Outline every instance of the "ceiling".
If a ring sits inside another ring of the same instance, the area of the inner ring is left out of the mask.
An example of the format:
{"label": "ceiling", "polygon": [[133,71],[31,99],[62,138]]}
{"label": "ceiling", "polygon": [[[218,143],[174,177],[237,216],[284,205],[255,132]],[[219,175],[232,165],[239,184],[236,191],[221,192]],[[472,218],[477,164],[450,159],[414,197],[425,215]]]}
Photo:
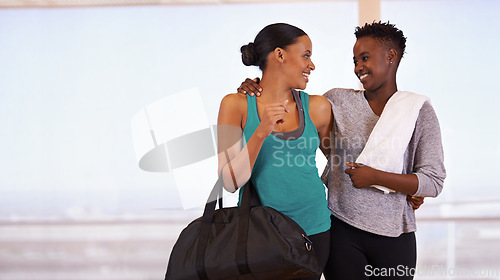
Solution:
{"label": "ceiling", "polygon": [[[84,7],[107,6],[122,6],[145,5],[187,5],[228,4],[251,3],[287,2],[308,2],[304,0],[271,0],[273,1],[265,0],[0,0],[0,8],[46,8],[69,7]],[[329,0],[330,1],[357,1],[355,0]],[[328,2],[328,0],[321,1]]]}

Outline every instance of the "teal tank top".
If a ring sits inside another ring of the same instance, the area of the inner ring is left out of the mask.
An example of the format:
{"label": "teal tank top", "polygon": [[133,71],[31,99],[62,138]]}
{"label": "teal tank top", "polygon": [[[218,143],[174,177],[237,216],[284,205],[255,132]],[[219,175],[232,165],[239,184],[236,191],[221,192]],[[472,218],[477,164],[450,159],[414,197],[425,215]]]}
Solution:
{"label": "teal tank top", "polygon": [[[327,206],[325,188],[318,174],[315,157],[320,141],[317,130],[309,115],[309,95],[301,90],[300,97],[294,90],[294,97],[297,104],[301,121],[301,125],[298,129],[291,132],[274,132],[266,138],[255,162],[250,179],[256,187],[262,205],[271,207],[290,217],[302,227],[308,236],[326,231],[330,228],[330,211]],[[257,107],[256,96],[247,96],[247,120],[243,133],[248,141],[260,123]],[[292,135],[287,139],[287,134]]]}

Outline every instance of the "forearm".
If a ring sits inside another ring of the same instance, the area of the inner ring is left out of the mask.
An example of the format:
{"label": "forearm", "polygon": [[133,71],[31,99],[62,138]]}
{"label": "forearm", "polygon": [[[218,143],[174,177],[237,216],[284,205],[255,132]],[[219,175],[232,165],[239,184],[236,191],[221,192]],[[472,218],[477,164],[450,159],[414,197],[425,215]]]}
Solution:
{"label": "forearm", "polygon": [[220,155],[225,157],[220,172],[222,171],[223,182],[226,190],[230,192],[234,192],[245,184],[250,179],[253,168],[263,143],[266,138],[257,131],[252,136],[247,143],[235,157],[231,159],[228,155]]}
{"label": "forearm", "polygon": [[221,175],[223,179],[224,187],[227,191],[231,192],[235,192],[239,188],[247,182],[251,175],[250,159],[247,147],[244,147],[239,154],[235,157],[228,163],[222,166]]}
{"label": "forearm", "polygon": [[374,177],[374,181],[376,185],[381,185],[396,191],[407,194],[412,195],[417,192],[419,182],[417,176],[414,174],[399,174],[381,171],[377,170]]}

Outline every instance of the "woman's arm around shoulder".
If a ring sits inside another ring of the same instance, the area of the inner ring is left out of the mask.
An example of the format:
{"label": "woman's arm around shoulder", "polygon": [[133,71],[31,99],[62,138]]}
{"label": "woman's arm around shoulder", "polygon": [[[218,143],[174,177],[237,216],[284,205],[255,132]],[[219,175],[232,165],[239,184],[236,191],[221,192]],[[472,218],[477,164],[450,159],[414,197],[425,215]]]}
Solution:
{"label": "woman's arm around shoulder", "polygon": [[325,156],[328,157],[330,150],[330,136],[333,124],[333,116],[330,102],[323,96],[317,95],[309,95],[309,110],[311,119],[315,125],[317,129],[320,140],[320,148]]}

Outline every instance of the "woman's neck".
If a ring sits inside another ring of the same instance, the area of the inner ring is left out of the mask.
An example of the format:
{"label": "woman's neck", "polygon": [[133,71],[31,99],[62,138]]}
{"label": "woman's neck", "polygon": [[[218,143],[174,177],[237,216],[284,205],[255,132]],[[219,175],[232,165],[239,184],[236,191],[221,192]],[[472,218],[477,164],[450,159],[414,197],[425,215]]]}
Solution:
{"label": "woman's neck", "polygon": [[383,104],[385,105],[390,98],[394,93],[398,91],[396,83],[395,82],[385,86],[384,86],[372,91],[368,90],[365,90],[365,96],[368,101],[372,101],[377,103],[379,104]]}
{"label": "woman's neck", "polygon": [[380,116],[386,104],[393,94],[398,91],[396,83],[394,83],[389,86],[385,87],[382,87],[378,89],[373,91],[367,90],[365,90],[365,97],[369,104],[372,110],[376,115]]}
{"label": "woman's neck", "polygon": [[282,102],[286,100],[293,101],[293,95],[291,89],[282,83],[279,78],[275,77],[271,77],[264,75],[260,83],[263,90],[260,99],[266,103]]}

